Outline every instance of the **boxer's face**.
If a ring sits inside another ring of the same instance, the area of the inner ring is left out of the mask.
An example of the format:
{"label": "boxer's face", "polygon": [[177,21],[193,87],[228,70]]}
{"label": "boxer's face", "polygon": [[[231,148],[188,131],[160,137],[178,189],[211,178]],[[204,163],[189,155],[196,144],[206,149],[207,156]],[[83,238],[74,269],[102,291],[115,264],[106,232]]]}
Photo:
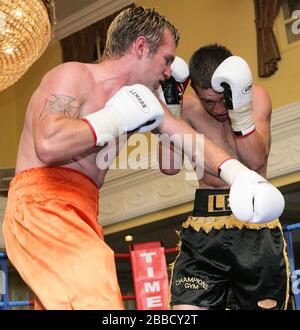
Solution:
{"label": "boxer's face", "polygon": [[229,117],[228,115],[228,111],[225,105],[224,101],[224,97],[223,93],[218,93],[213,90],[214,89],[208,88],[210,89],[203,89],[201,90],[197,93],[201,102],[201,103],[206,111],[218,121],[221,122],[227,121]]}
{"label": "boxer's face", "polygon": [[164,37],[161,44],[157,48],[155,52],[149,54],[146,60],[146,64],[144,69],[148,82],[148,86],[153,90],[158,89],[160,85],[160,81],[170,77],[171,73],[170,71],[170,67],[175,57],[176,51],[176,47],[175,42],[171,33],[168,30],[164,32]]}

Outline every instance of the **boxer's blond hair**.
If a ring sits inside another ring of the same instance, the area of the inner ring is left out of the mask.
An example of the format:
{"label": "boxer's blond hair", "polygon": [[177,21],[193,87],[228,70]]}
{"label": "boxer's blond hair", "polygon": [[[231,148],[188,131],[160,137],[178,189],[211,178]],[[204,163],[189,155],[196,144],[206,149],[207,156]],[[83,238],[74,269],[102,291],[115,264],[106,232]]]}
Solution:
{"label": "boxer's blond hair", "polygon": [[169,30],[173,36],[175,42],[177,47],[180,38],[178,30],[168,20],[153,9],[146,9],[142,7],[138,7],[134,8],[128,8],[121,12],[112,22],[108,30],[106,43],[102,58],[102,59],[117,58],[126,54],[130,49],[133,42],[140,36],[144,36],[149,44],[150,53],[154,53],[163,40],[163,34],[165,30]]}

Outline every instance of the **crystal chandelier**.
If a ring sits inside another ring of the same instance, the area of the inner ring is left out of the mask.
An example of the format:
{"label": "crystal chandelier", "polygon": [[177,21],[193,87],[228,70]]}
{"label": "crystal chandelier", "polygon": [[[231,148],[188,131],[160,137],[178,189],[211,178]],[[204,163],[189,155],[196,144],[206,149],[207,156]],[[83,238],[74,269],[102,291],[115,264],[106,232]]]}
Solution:
{"label": "crystal chandelier", "polygon": [[15,83],[41,55],[48,45],[51,38],[51,26],[47,9],[42,0],[0,0],[0,92]]}

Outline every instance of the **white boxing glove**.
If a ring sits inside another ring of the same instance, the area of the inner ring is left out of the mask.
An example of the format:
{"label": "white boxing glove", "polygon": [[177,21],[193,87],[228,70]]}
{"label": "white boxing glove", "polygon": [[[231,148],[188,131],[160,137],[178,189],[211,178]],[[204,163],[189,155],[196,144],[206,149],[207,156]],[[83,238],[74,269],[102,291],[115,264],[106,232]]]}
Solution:
{"label": "white boxing glove", "polygon": [[184,83],[189,77],[189,68],[187,63],[181,58],[177,56],[176,56],[174,60],[171,65],[171,74],[177,82],[182,83]]}
{"label": "white boxing glove", "polygon": [[158,99],[146,86],[140,84],[136,84],[131,86],[124,86],[113,95],[110,100],[107,101],[104,108],[96,112],[90,114],[82,118],[90,127],[94,136],[96,146],[101,146],[110,140],[121,135],[135,130],[141,133],[152,130],[159,125],[164,116],[164,111]]}
{"label": "white boxing glove", "polygon": [[163,82],[161,84],[157,92],[159,97],[168,107],[171,112],[175,117],[179,117],[181,113],[182,103],[182,98],[187,85],[189,80],[189,68],[187,63],[180,57],[176,56],[171,66],[171,77]]}
{"label": "white boxing glove", "polygon": [[255,125],[252,116],[251,106],[252,98],[252,75],[249,67],[246,61],[242,58],[238,56],[230,56],[221,63],[215,71],[211,80],[212,88],[217,92],[223,92],[226,105],[228,109],[228,113],[230,118],[233,131],[237,136],[244,136],[252,133],[255,129]]}
{"label": "white boxing glove", "polygon": [[232,212],[237,219],[251,223],[264,223],[272,221],[278,218],[283,212],[285,205],[284,198],[280,191],[264,178],[255,172],[249,169],[237,160],[235,159],[230,159],[221,164],[220,168],[220,178],[230,186],[229,202]]}

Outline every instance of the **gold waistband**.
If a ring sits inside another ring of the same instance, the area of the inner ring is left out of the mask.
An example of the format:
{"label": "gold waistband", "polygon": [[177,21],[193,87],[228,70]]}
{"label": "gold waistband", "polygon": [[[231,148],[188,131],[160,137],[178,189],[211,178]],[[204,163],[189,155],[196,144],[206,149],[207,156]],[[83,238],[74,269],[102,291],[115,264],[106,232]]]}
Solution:
{"label": "gold waistband", "polygon": [[219,229],[224,228],[229,229],[236,228],[240,229],[244,228],[258,230],[265,228],[273,229],[278,228],[282,229],[279,219],[276,219],[270,222],[265,223],[257,224],[241,221],[236,218],[232,215],[227,216],[223,216],[217,217],[216,216],[210,217],[198,217],[190,216],[182,225],[183,228],[187,228],[190,226],[196,231],[200,231],[200,229],[205,230],[203,231],[208,232],[212,229]]}

